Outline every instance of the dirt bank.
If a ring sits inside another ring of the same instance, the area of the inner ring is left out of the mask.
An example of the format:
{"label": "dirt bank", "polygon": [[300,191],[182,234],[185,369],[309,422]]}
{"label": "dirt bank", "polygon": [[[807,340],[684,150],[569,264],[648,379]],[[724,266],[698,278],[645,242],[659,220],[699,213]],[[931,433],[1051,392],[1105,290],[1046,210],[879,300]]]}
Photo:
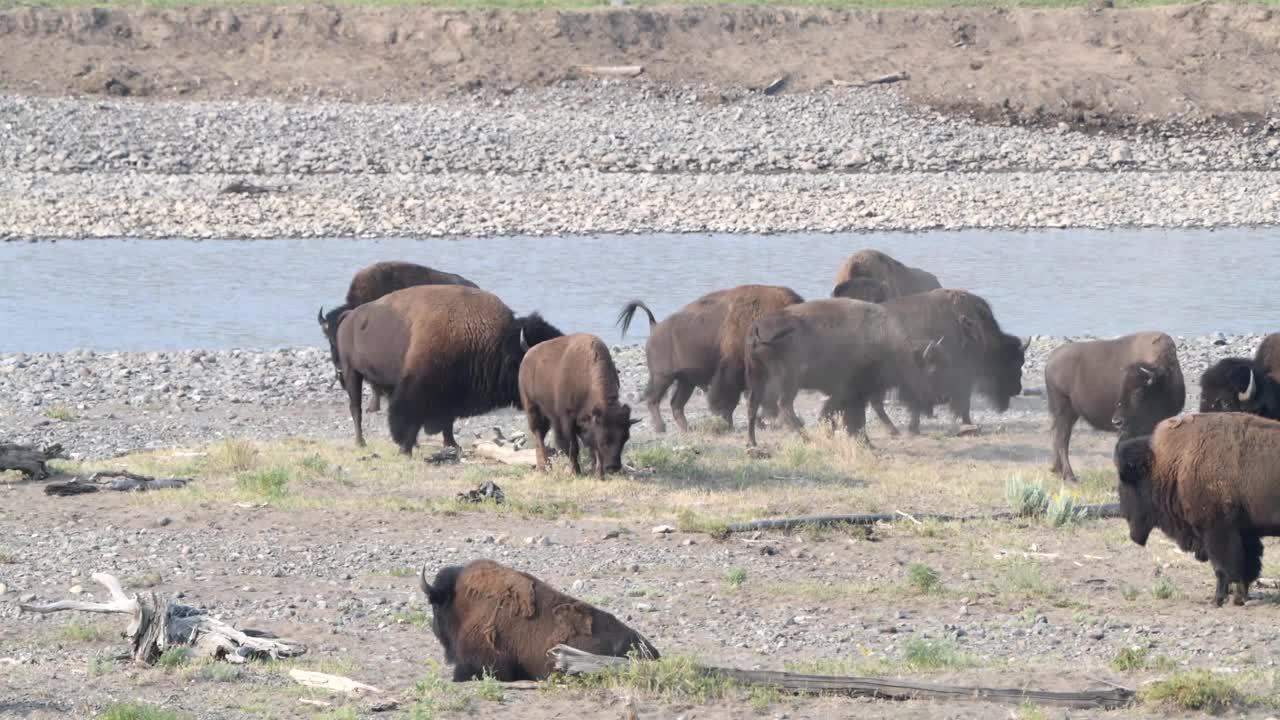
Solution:
{"label": "dirt bank", "polygon": [[763,86],[788,75],[787,92],[820,88],[834,81],[860,81],[906,70],[911,78],[898,84],[911,100],[940,110],[973,112],[988,118],[1112,125],[1149,121],[1255,120],[1273,113],[1280,84],[1280,16],[1262,7],[1196,5],[1187,7],[1041,10],[1030,9],[856,10],[741,8],[672,8],[583,11],[525,11],[307,7],[170,9],[7,9],[0,12],[0,91],[28,94],[102,94],[168,98],[323,97],[369,101],[406,101],[464,90],[497,90],[552,84],[576,76],[578,65],[640,64],[651,82],[706,84],[724,93]]}

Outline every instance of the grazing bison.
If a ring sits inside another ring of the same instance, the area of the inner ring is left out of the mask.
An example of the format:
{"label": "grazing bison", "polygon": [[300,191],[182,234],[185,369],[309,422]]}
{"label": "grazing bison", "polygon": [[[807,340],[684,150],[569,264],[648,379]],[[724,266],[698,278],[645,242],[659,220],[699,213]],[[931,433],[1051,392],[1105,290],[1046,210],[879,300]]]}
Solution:
{"label": "grazing bison", "polygon": [[[625,305],[617,318],[624,336],[638,308],[648,315],[650,334],[645,346],[649,376],[645,397],[655,432],[666,432],[659,405],[671,384],[676,385],[670,401],[673,418],[681,431],[689,431],[683,408],[696,387],[706,390],[710,410],[731,425],[733,413],[745,388],[745,336],[752,322],[764,314],[804,301],[799,295],[784,286],[745,285],[710,293],[690,303],[659,323],[644,302],[635,299]],[[766,400],[766,410],[772,410],[772,404]]]}
{"label": "grazing bison", "polygon": [[1158,422],[1181,412],[1185,403],[1185,385],[1172,338],[1161,332],[1143,332],[1113,339],[1072,342],[1056,348],[1048,357],[1045,368],[1046,396],[1052,420],[1053,456],[1052,472],[1061,474],[1064,480],[1076,481],[1068,456],[1071,434],[1076,420],[1082,417],[1097,430],[1120,430],[1123,438],[1149,434]]}
{"label": "grazing bison", "polygon": [[[868,278],[882,283],[889,298],[937,289],[942,287],[936,276],[922,269],[908,266],[886,254],[875,250],[865,249],[852,254],[842,265],[835,279],[836,291],[845,283],[856,278]],[[839,292],[833,292],[833,296],[837,296]],[[871,298],[853,298],[869,300]]]}
{"label": "grazing bison", "polygon": [[360,406],[362,383],[367,382],[390,396],[388,420],[392,438],[406,455],[412,452],[420,429],[430,434],[442,432],[446,447],[458,448],[451,426],[457,418],[477,415],[519,403],[518,374],[526,349],[563,334],[535,313],[518,319],[496,296],[481,290],[459,285],[423,285],[397,291],[347,312],[338,325],[338,353],[358,445],[364,444]]}
{"label": "grazing bison", "polygon": [[619,377],[607,346],[597,336],[580,333],[545,341],[527,352],[522,362],[519,373],[520,396],[535,443],[539,469],[549,468],[544,437],[554,427],[557,447],[569,457],[574,474],[582,474],[579,459],[579,437],[583,438],[592,456],[595,473],[602,480],[605,473],[621,470],[623,447],[629,439],[631,426],[640,420],[631,420],[631,407],[618,402]]}
{"label": "grazing bison", "polygon": [[1230,587],[1235,605],[1242,605],[1248,598],[1248,586],[1261,575],[1263,546],[1260,538],[1280,535],[1280,422],[1241,413],[1213,413],[1166,419],[1158,424],[1151,435],[1120,440],[1116,447],[1114,460],[1120,477],[1119,493],[1122,512],[1128,521],[1132,541],[1145,546],[1152,529],[1158,527],[1185,551],[1195,551],[1197,559],[1211,562],[1217,581],[1213,603],[1221,607]]}
{"label": "grazing bison", "polygon": [[[964,424],[972,424],[970,413],[972,395],[975,389],[992,403],[999,412],[1007,411],[1012,398],[1022,393],[1021,381],[1026,345],[1022,339],[1003,332],[986,300],[974,294],[962,290],[939,289],[891,298],[882,306],[896,317],[911,337],[939,338],[948,358],[948,368],[941,378],[941,395],[948,396],[951,412]],[[931,410],[931,399],[922,400],[900,389],[899,394],[911,412],[909,432],[918,434],[921,414]],[[878,418],[895,436],[898,431],[884,409],[884,393],[871,398],[871,405]]]}
{"label": "grazing bison", "polygon": [[[363,304],[374,301],[391,292],[413,286],[446,284],[479,287],[462,276],[407,262],[387,261],[373,264],[357,272],[350,283],[345,304],[331,309],[327,314],[322,306],[318,314],[318,321],[328,341],[332,360],[340,382],[342,375],[339,365],[337,345],[337,332],[340,318],[347,312]],[[373,387],[369,411],[376,412],[380,410],[380,392]]]}
{"label": "grazing bison", "polygon": [[425,567],[419,577],[420,587],[433,609],[432,629],[443,648],[446,661],[454,666],[453,681],[460,682],[481,678],[486,672],[502,682],[545,679],[555,668],[547,652],[560,643],[596,655],[624,657],[634,652],[643,658],[659,658],[658,651],[648,640],[618,620],[615,616],[562,593],[535,577],[488,560],[476,560],[465,566],[448,566],[438,572],[433,583],[427,583]]}
{"label": "grazing bison", "polygon": [[765,392],[777,397],[783,422],[798,432],[803,424],[794,412],[794,399],[801,389],[817,390],[829,396],[821,412],[824,419],[842,411],[844,426],[850,434],[865,432],[865,406],[869,398],[892,387],[904,388],[911,396],[934,400],[937,376],[946,366],[946,355],[936,341],[912,339],[894,314],[877,304],[841,298],[816,300],[794,305],[760,318],[752,326],[747,338],[748,446],[755,446],[756,415]]}
{"label": "grazing bison", "polygon": [[1200,378],[1201,391],[1200,412],[1244,412],[1280,421],[1280,384],[1272,376],[1264,364],[1244,358],[1225,358],[1208,368]]}

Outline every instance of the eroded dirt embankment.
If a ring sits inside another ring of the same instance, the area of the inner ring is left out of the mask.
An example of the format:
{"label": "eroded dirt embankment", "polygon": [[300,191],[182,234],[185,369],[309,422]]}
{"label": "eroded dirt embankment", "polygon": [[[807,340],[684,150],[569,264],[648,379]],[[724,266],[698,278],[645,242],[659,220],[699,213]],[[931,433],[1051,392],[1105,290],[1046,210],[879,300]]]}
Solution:
{"label": "eroded dirt embankment", "polygon": [[900,87],[913,100],[939,109],[972,111],[990,118],[1114,125],[1148,121],[1255,120],[1275,113],[1280,90],[1280,15],[1261,7],[1200,5],[1141,9],[1035,9],[855,10],[740,8],[675,8],[580,11],[469,11],[405,8],[47,9],[0,9],[0,91],[30,94],[107,94],[169,98],[326,97],[367,101],[405,101],[462,90],[540,86],[575,76],[579,65],[641,64],[646,78],[662,82],[706,84],[722,88],[758,88],[789,74],[786,91],[812,89],[837,81],[860,81],[904,70],[911,75]]}

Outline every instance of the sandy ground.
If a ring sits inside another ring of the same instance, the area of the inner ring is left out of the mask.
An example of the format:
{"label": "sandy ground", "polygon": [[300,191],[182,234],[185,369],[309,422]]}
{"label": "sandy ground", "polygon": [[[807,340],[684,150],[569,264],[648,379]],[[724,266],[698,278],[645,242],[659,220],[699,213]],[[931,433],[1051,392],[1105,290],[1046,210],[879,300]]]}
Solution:
{"label": "sandy ground", "polygon": [[1248,124],[1273,112],[1280,69],[1280,16],[1265,7],[1204,5],[1131,9],[1064,9],[837,10],[748,8],[671,8],[576,11],[474,11],[413,8],[326,8],[76,9],[14,8],[0,11],[0,90],[25,94],[82,94],[164,98],[291,97],[403,102],[460,91],[510,92],[513,88],[546,85],[582,75],[581,66],[641,65],[644,78],[666,83],[761,89],[786,77],[785,92],[802,91],[836,82],[857,83],[905,71],[904,92],[919,105],[942,110],[972,112],[985,118],[1107,127],[1152,121],[1223,120]]}

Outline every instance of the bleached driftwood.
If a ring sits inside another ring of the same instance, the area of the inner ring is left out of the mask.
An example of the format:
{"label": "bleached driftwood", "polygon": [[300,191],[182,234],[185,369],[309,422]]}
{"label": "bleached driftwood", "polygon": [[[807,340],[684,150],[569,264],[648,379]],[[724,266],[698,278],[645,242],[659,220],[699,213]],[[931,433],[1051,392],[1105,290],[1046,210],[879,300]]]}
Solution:
{"label": "bleached driftwood", "polygon": [[328,691],[353,695],[382,693],[380,689],[349,678],[318,672],[302,670],[296,668],[289,670],[289,676],[296,682],[307,687],[323,689]]}
{"label": "bleached driftwood", "polygon": [[595,66],[583,65],[577,66],[576,70],[582,74],[605,77],[634,77],[640,75],[643,71],[643,66],[639,65],[611,66]]}
{"label": "bleached driftwood", "polygon": [[[1056,692],[1006,688],[966,687],[873,678],[825,676],[771,671],[753,671],[724,668],[708,667],[702,669],[702,673],[727,679],[745,685],[765,686],[798,693],[836,694],[893,700],[932,699],[951,701],[966,700],[1018,704],[1029,703],[1074,708],[1115,708],[1129,703],[1135,693],[1125,688],[1095,689],[1078,692]],[[557,670],[572,675],[599,673],[615,665],[632,662],[626,658],[594,655],[563,645],[557,645],[548,652]]]}
{"label": "bleached driftwood", "polygon": [[126,492],[181,488],[194,480],[187,478],[172,478],[158,479],[124,470],[98,471],[85,479],[75,478],[68,482],[51,484],[45,487],[46,494],[60,496],[72,495],[96,492],[100,490],[109,490]]}
{"label": "bleached driftwood", "polygon": [[197,656],[242,663],[248,659],[267,657],[277,659],[305,654],[306,647],[290,641],[277,639],[268,633],[252,630],[239,630],[209,615],[205,610],[165,600],[154,592],[143,592],[131,597],[125,594],[117,578],[106,573],[94,573],[91,578],[108,589],[112,601],[105,603],[64,600],[45,605],[20,604],[19,610],[44,614],[69,610],[86,612],[127,614],[133,617],[125,633],[132,645],[132,657],[137,662],[149,665],[154,663],[165,650],[174,647],[191,647]]}
{"label": "bleached driftwood", "polygon": [[521,467],[536,468],[536,452],[533,448],[517,450],[512,447],[488,441],[479,441],[472,446],[472,452],[474,456],[493,460],[504,464]]}
{"label": "bleached driftwood", "polygon": [[67,458],[60,444],[51,445],[42,449],[9,443],[0,443],[0,472],[14,470],[21,472],[30,480],[42,480],[48,478],[51,474],[46,465],[50,460]]}
{"label": "bleached driftwood", "polygon": [[839,87],[867,87],[880,84],[890,84],[910,79],[910,74],[904,70],[902,71],[881,76],[864,81],[849,81],[837,79],[832,79],[832,84]]}
{"label": "bleached driftwood", "polygon": [[[806,527],[823,527],[847,525],[858,526],[872,525],[906,519],[916,522],[926,520],[945,522],[967,522],[987,520],[1010,520],[1019,518],[1018,513],[1002,512],[983,515],[968,515],[964,516],[933,513],[907,513],[898,511],[893,513],[877,513],[850,515],[814,516],[760,520],[731,524],[725,529],[725,533],[747,532],[762,530],[788,530]],[[1082,506],[1078,510],[1083,517],[1098,518],[1115,518],[1122,517],[1118,503]]]}

